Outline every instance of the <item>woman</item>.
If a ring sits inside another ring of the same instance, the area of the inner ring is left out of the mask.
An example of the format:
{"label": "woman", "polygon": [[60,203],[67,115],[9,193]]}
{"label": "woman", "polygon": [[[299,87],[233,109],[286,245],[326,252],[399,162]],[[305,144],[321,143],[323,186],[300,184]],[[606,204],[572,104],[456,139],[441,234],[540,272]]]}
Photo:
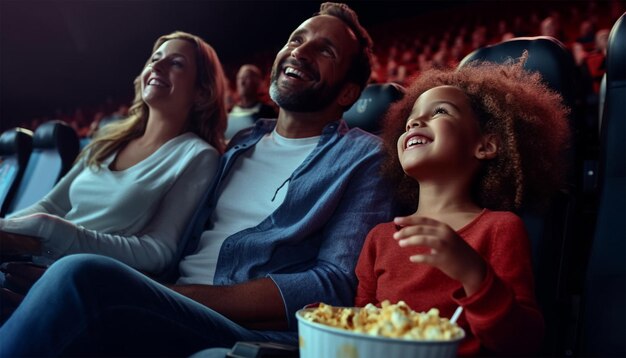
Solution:
{"label": "woman", "polygon": [[4,243],[4,254],[30,253],[15,246],[34,246],[41,254],[35,258],[34,262],[48,264],[65,255],[81,252],[96,253],[112,257],[143,271],[157,273],[165,269],[174,257],[179,239],[191,216],[211,181],[224,146],[223,134],[226,126],[226,112],[224,104],[224,76],[220,62],[214,50],[199,37],[183,32],[175,32],[159,38],[154,45],[152,55],[135,81],[135,96],[128,118],[106,126],[79,156],[77,163],[44,199],[4,220],[0,219],[0,238]]}

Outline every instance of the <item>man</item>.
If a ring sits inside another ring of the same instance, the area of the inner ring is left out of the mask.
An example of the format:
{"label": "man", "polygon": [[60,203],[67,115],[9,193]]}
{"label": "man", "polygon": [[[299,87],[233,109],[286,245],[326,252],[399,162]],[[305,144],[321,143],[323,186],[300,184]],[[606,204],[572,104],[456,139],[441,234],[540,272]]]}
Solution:
{"label": "man", "polygon": [[225,138],[229,140],[240,130],[253,125],[259,118],[276,118],[277,114],[272,106],[263,102],[260,97],[259,93],[259,89],[262,83],[262,75],[260,70],[257,66],[250,64],[246,64],[241,66],[237,74],[236,83],[239,100],[231,110],[228,117],[228,125],[225,134]]}
{"label": "man", "polygon": [[132,269],[111,259],[92,255],[75,255],[57,261],[32,288],[20,306],[0,330],[0,356],[110,355],[185,356],[203,348],[232,346],[235,341],[271,341],[295,344],[297,340],[295,312],[306,304],[323,301],[334,305],[352,305],[356,286],[354,268],[364,239],[370,228],[381,221],[390,220],[392,214],[389,189],[378,175],[383,156],[380,139],[357,129],[351,131],[339,118],[358,98],[370,75],[371,40],[351,10],[343,4],[324,3],[318,14],[302,23],[291,35],[273,64],[270,94],[281,110],[276,121],[263,120],[233,138],[230,149],[223,156],[221,168],[204,208],[211,215],[207,228],[180,263],[180,277],[175,285],[167,288]]}

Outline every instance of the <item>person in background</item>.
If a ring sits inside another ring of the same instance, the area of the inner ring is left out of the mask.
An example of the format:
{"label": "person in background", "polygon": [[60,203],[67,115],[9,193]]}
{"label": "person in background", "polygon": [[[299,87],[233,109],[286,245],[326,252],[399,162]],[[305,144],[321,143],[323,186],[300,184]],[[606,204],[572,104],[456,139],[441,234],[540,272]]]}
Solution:
{"label": "person in background", "polygon": [[592,81],[593,87],[593,93],[597,95],[599,92],[602,78],[606,71],[606,66],[605,62],[608,39],[610,33],[610,29],[604,28],[597,31],[595,35],[594,48],[592,51],[588,52],[584,60],[586,70]]}
{"label": "person in background", "polygon": [[270,105],[262,102],[259,93],[263,78],[261,71],[257,66],[250,64],[245,64],[238,70],[236,81],[238,100],[229,113],[228,118],[228,122],[225,137],[227,140],[233,137],[239,130],[252,126],[259,118],[276,118],[277,114],[276,110]]}
{"label": "person in background", "polygon": [[[102,129],[97,137],[83,150],[74,166],[42,200],[0,221],[0,255],[35,254],[34,262],[46,265],[71,253],[93,253],[109,256],[142,271],[155,274],[163,270],[174,260],[179,240],[202,196],[206,191],[217,170],[219,156],[224,150],[223,133],[226,121],[226,113],[223,101],[223,71],[216,52],[198,36],[182,32],[175,32],[156,39],[151,56],[135,81],[135,98],[127,118],[115,122]],[[8,283],[24,269],[33,267],[16,264],[5,268]],[[1,290],[3,297],[8,290]]]}
{"label": "person in background", "polygon": [[385,154],[381,138],[357,129],[350,129],[340,116],[358,99],[370,76],[371,38],[359,23],[356,14],[344,4],[322,3],[319,13],[305,21],[293,32],[277,55],[272,69],[270,95],[281,109],[276,120],[260,120],[252,127],[239,132],[231,141],[222,159],[218,176],[199,216],[197,231],[178,267],[180,275],[175,285],[166,287],[124,264],[106,257],[83,254],[66,257],[53,264],[33,287],[13,315],[0,329],[0,356],[106,355],[185,356],[204,348],[232,346],[237,340],[268,341],[297,344],[297,323],[295,312],[307,304],[322,301],[337,305],[352,305],[357,284],[354,268],[366,234],[375,224],[392,219],[391,189],[379,174]]}
{"label": "person in background", "polygon": [[433,70],[423,73],[408,90],[406,96],[389,111],[384,135],[386,144],[392,155],[385,170],[398,181],[398,196],[408,199],[417,209],[414,213],[377,226],[369,232],[356,268],[359,283],[355,302],[357,306],[382,303],[386,299],[393,303],[403,300],[414,310],[423,312],[436,307],[444,317],[450,317],[459,305],[465,310],[457,322],[465,331],[466,337],[460,344],[458,355],[531,355],[539,350],[544,330],[542,315],[535,301],[529,240],[522,220],[511,211],[527,205],[534,205],[558,188],[565,173],[559,165],[569,136],[567,117],[568,110],[562,103],[562,98],[543,84],[540,75],[523,71],[526,53],[519,62],[501,65],[484,63],[453,70]]}
{"label": "person in background", "polygon": [[540,24],[539,33],[540,36],[547,36],[552,37],[560,41],[565,42],[565,37],[562,28],[560,18],[557,13],[552,13],[551,15],[543,19]]}

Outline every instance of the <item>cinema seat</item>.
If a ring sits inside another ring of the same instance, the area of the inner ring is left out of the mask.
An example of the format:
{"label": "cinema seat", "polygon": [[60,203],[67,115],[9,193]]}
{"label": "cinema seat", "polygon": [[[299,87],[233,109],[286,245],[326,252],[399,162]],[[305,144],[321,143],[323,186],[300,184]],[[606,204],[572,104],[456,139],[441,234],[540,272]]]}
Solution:
{"label": "cinema seat", "polygon": [[374,134],[379,134],[382,128],[382,119],[389,106],[403,97],[405,90],[401,85],[394,83],[387,83],[383,84],[370,84],[364,89],[359,98],[350,109],[343,113],[343,118],[351,128],[357,127]]}
{"label": "cinema seat", "polygon": [[538,36],[536,37],[521,37],[478,49],[466,56],[458,66],[464,66],[475,60],[484,60],[492,62],[501,63],[510,58],[519,58],[526,49],[530,55],[524,67],[528,70],[540,72],[546,84],[552,89],[561,94],[566,105],[571,109],[570,120],[573,136],[572,140],[574,145],[570,154],[570,159],[573,165],[569,177],[570,184],[581,187],[583,161],[593,154],[595,148],[589,148],[590,145],[597,145],[597,136],[596,132],[597,124],[588,124],[585,118],[584,107],[584,96],[581,90],[581,83],[582,79],[570,52],[561,42],[554,38],[546,36]]}
{"label": "cinema seat", "polygon": [[0,217],[4,217],[12,200],[16,193],[24,173],[32,150],[33,134],[30,130],[19,128],[13,128],[4,132],[0,136]]}
{"label": "cinema seat", "polygon": [[601,147],[599,173],[600,198],[596,228],[591,249],[584,290],[580,356],[595,356],[602,357],[617,356],[622,357],[626,356],[626,182],[626,16],[624,13],[614,25],[609,36],[606,61],[606,83],[600,142]]}
{"label": "cinema seat", "polygon": [[64,122],[55,120],[43,123],[35,130],[33,137],[33,149],[24,174],[14,198],[8,208],[7,215],[27,207],[44,197],[53,187],[56,183],[71,167],[79,151],[79,140],[75,131]]}
{"label": "cinema seat", "polygon": [[[570,344],[575,340],[571,333],[575,324],[569,318],[578,314],[578,307],[576,303],[580,296],[580,287],[572,282],[582,282],[582,271],[576,267],[581,263],[575,261],[588,243],[588,238],[576,234],[592,231],[593,224],[586,221],[585,226],[576,227],[578,221],[581,217],[582,210],[579,204],[582,194],[582,156],[576,148],[575,134],[570,149],[566,156],[570,170],[567,183],[551,198],[550,206],[544,210],[523,208],[518,213],[524,221],[531,241],[537,301],[543,312],[546,325],[546,335],[541,354],[552,355],[564,355]],[[460,62],[459,67],[471,65],[473,61],[486,61],[500,63],[521,57],[524,51],[528,51],[528,57],[524,68],[533,72],[539,72],[548,87],[562,95],[565,104],[573,110],[568,118],[572,132],[577,133],[583,124],[582,115],[579,111],[582,97],[576,89],[579,78],[572,55],[562,43],[551,37],[540,36],[516,38],[497,44],[478,49],[468,55]]]}

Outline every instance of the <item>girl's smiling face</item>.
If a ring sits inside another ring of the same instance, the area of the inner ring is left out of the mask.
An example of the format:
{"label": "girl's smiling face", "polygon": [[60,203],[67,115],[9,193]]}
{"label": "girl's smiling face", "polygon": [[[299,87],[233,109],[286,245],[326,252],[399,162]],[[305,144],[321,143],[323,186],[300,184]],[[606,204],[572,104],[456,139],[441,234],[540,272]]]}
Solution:
{"label": "girl's smiling face", "polygon": [[433,175],[451,173],[461,170],[471,170],[468,165],[475,166],[477,157],[476,152],[481,142],[481,133],[478,120],[468,97],[460,88],[452,86],[439,86],[422,93],[415,103],[411,113],[406,123],[406,131],[398,138],[397,147],[400,163],[407,174],[416,179]]}

